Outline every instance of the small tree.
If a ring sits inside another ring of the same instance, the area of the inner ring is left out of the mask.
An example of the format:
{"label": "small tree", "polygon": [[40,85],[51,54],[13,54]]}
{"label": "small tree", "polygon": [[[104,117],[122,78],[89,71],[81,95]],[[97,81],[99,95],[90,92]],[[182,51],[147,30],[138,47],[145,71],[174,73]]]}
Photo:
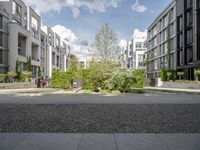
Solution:
{"label": "small tree", "polygon": [[169,82],[171,75],[172,77],[172,73],[171,72],[167,72],[167,77]]}
{"label": "small tree", "polygon": [[32,64],[31,66],[32,62],[32,59],[30,55],[27,59],[27,68],[28,72],[32,72]]}
{"label": "small tree", "polygon": [[19,66],[19,60],[17,58],[16,64],[15,71],[17,75],[16,78],[19,79],[20,79],[20,75]]}
{"label": "small tree", "polygon": [[177,72],[177,74],[179,78],[180,81],[184,76],[186,74],[183,72]]}
{"label": "small tree", "polygon": [[196,80],[199,81],[200,81],[200,69],[196,70],[195,70],[194,74],[196,75]]}

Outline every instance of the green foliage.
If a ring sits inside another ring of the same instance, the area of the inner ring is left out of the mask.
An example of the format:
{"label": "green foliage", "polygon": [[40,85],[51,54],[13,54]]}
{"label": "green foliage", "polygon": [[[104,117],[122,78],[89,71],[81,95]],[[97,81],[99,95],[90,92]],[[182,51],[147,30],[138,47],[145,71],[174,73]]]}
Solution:
{"label": "green foliage", "polygon": [[15,71],[17,75],[16,78],[19,79],[20,79],[20,75],[19,66],[19,60],[17,58],[16,64]]}
{"label": "green foliage", "polygon": [[171,80],[175,81],[176,77],[176,71],[172,70],[166,71],[168,70],[161,70],[160,73],[160,77],[162,81],[167,81]]}
{"label": "green foliage", "polygon": [[179,78],[180,81],[183,77],[184,79],[185,73],[183,72],[177,72],[177,75]]}
{"label": "green foliage", "polygon": [[31,66],[32,62],[32,59],[30,55],[27,59],[27,68],[28,72],[32,72],[32,64]]}
{"label": "green foliage", "polygon": [[195,70],[194,74],[196,75],[196,80],[199,81],[200,81],[200,70],[198,69],[199,70]]}
{"label": "green foliage", "polygon": [[6,79],[6,74],[0,74],[0,83],[3,83]]}
{"label": "green foliage", "polygon": [[52,79],[51,83],[53,88],[66,88],[66,89],[71,87],[71,84],[73,76],[70,72],[65,72],[53,71],[52,75]]}
{"label": "green foliage", "polygon": [[20,82],[25,82],[26,77],[24,73],[23,72],[19,72],[19,76],[20,74],[19,78]]}
{"label": "green foliage", "polygon": [[82,69],[81,72],[81,78],[84,90],[85,89],[92,89],[96,88],[94,87],[94,83],[92,81],[92,74],[93,76],[92,71],[91,69]]}
{"label": "green foliage", "polygon": [[105,87],[110,90],[112,91],[113,90],[119,90],[124,93],[126,92],[130,92],[131,87],[133,87],[135,85],[136,81],[136,79],[132,73],[128,71],[123,71],[118,72],[114,72],[111,77],[110,79],[109,77],[109,79],[105,81]]}
{"label": "green foliage", "polygon": [[136,70],[133,72],[133,76],[134,75],[136,80],[135,84],[135,88],[143,88],[144,86],[144,82],[145,74],[144,70]]}

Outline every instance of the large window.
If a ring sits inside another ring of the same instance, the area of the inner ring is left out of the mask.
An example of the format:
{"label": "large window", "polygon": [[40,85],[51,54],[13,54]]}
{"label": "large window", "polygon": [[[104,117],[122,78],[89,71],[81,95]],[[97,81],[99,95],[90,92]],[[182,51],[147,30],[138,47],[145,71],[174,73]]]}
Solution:
{"label": "large window", "polygon": [[192,7],[193,1],[194,0],[186,0],[186,8],[188,8]]}
{"label": "large window", "polygon": [[33,29],[38,30],[38,22],[36,18],[32,17],[32,28],[35,28]]}
{"label": "large window", "polygon": [[14,0],[13,2],[13,6],[12,4],[13,8],[13,14],[19,14],[17,15],[21,14],[21,6],[19,6]]}
{"label": "large window", "polygon": [[183,27],[183,23],[182,16],[179,16],[177,20],[177,28],[178,32],[181,32]]}
{"label": "large window", "polygon": [[0,15],[0,29],[3,29],[3,16]]}
{"label": "large window", "polygon": [[187,26],[191,26],[193,23],[193,14],[191,10],[187,12],[187,19],[186,24]]}
{"label": "large window", "polygon": [[192,29],[190,29],[186,31],[186,35],[187,45],[192,43],[193,41],[193,33]]}
{"label": "large window", "polygon": [[3,34],[4,33],[0,32],[0,47],[3,47]]}
{"label": "large window", "polygon": [[0,48],[0,64],[3,64],[3,58],[2,60],[3,53],[2,55],[2,50]]}
{"label": "large window", "polygon": [[191,63],[193,60],[193,51],[192,47],[188,47],[190,48],[187,48],[187,63]]}
{"label": "large window", "polygon": [[199,10],[200,6],[200,0],[197,0],[197,7]]}
{"label": "large window", "polygon": [[200,36],[198,37],[197,38],[197,59],[200,60]]}

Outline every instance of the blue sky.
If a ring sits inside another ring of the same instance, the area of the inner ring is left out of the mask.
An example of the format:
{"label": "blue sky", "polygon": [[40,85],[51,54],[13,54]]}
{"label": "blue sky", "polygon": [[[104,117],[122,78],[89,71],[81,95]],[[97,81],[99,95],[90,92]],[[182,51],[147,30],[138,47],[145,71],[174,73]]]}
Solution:
{"label": "blue sky", "polygon": [[90,43],[94,42],[95,35],[100,29],[103,24],[108,23],[111,28],[117,33],[119,41],[123,41],[123,45],[126,43],[125,40],[130,40],[132,36],[135,29],[137,29],[141,31],[145,31],[148,27],[165,7],[169,4],[171,0],[24,0],[26,4],[32,6],[41,16],[42,20],[42,24],[50,27],[58,34],[64,39],[69,39],[65,42],[71,47],[73,53],[78,55],[83,58],[88,56],[88,50],[89,46],[84,43]]}
{"label": "blue sky", "polygon": [[78,38],[90,41],[94,39],[95,35],[99,30],[102,24],[108,23],[118,35],[118,39],[125,39],[127,40],[131,38],[134,29],[136,28],[142,31],[146,29],[158,15],[170,2],[170,0],[139,0],[140,4],[145,6],[148,9],[144,12],[137,12],[132,10],[132,6],[135,1],[133,0],[122,0],[117,8],[111,7],[111,6],[106,9],[106,12],[99,12],[95,11],[91,13],[89,10],[81,7],[80,10],[80,14],[77,18],[73,17],[71,10],[67,7],[62,9],[60,12],[50,11],[42,14],[43,24],[47,25],[51,27],[58,24],[62,25],[72,30]]}

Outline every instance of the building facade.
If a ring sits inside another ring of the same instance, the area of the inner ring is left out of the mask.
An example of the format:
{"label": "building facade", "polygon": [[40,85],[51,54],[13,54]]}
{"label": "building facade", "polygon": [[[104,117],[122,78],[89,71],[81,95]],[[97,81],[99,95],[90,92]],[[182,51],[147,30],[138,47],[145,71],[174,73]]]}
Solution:
{"label": "building facade", "polygon": [[146,48],[144,42],[146,41],[147,37],[147,33],[145,32],[141,32],[137,30],[135,30],[133,35],[131,41],[128,42],[127,45],[125,52],[125,63],[126,68],[133,70],[139,69],[143,69],[144,71],[145,67],[143,57],[144,53],[146,52]]}
{"label": "building facade", "polygon": [[147,70],[147,77],[150,78],[155,78],[159,77],[160,70],[176,70],[176,56],[177,58],[176,51],[176,22],[176,2],[177,1],[173,0],[163,11],[155,20],[150,26],[148,29],[147,34],[148,34],[146,43],[145,44],[147,47],[147,53],[146,51],[147,59],[147,66],[146,64]]}
{"label": "building facade", "polygon": [[176,4],[177,30],[177,71],[180,72],[184,72],[185,74],[185,78],[189,80],[194,80],[195,78],[195,73],[194,75],[195,70],[200,68],[200,17],[200,0],[176,0],[177,6]]}
{"label": "building facade", "polygon": [[[19,62],[19,71],[27,71],[27,59],[31,57],[32,75],[35,78],[39,76],[47,77],[51,77],[53,69],[62,71],[66,70],[66,64],[60,64],[62,63],[66,63],[68,58],[67,57],[68,47],[63,44],[65,46],[61,46],[61,41],[59,36],[50,29],[43,31],[41,29],[41,18],[31,7],[27,7],[22,0],[12,0],[0,2],[0,73],[5,73],[8,71],[15,71],[16,67],[16,62]],[[40,76],[39,72],[42,74]]]}

